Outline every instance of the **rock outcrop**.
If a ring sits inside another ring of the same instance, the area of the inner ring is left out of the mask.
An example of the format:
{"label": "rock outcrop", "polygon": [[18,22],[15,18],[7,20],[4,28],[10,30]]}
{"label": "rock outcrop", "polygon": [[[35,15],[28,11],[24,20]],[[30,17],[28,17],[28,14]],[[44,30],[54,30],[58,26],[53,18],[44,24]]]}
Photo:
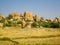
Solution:
{"label": "rock outcrop", "polygon": [[20,16],[20,21],[22,21],[24,19],[23,14],[18,15]]}
{"label": "rock outcrop", "polygon": [[40,20],[39,19],[37,15],[36,15],[32,18],[34,18],[34,22],[35,20],[36,22]]}
{"label": "rock outcrop", "polygon": [[45,22],[52,22],[52,19],[46,19]]}
{"label": "rock outcrop", "polygon": [[45,21],[43,16],[42,18],[41,16],[40,21],[44,22]]}
{"label": "rock outcrop", "polygon": [[19,12],[12,12],[14,13],[10,13],[8,17],[10,18],[8,19],[12,19],[13,21],[13,19],[17,21],[17,22],[20,21],[20,17],[18,13]]}
{"label": "rock outcrop", "polygon": [[27,11],[25,12],[24,13],[24,20],[31,20],[32,21],[33,20],[33,16],[31,12]]}
{"label": "rock outcrop", "polygon": [[53,21],[54,22],[60,22],[60,19],[56,17],[55,18]]}
{"label": "rock outcrop", "polygon": [[[21,14],[18,14],[18,12],[13,12],[13,13],[11,13],[8,15],[8,17],[4,17],[2,14],[0,14],[0,27],[4,27],[4,26],[10,26],[10,27],[13,26],[16,27],[16,26],[19,26],[23,28],[28,27],[28,28],[32,28],[33,26],[32,26],[32,23],[34,25],[34,28],[36,26],[37,27],[43,28],[44,27],[42,24],[44,23],[45,26],[45,23],[48,24],[48,25],[46,25],[47,26],[50,27],[50,26],[48,26],[50,24],[49,22],[54,22],[54,24],[57,23],[59,25],[60,22],[60,18],[56,17],[54,19],[44,19],[44,17],[40,17],[40,20],[39,17],[36,15],[33,16],[33,14],[30,12],[29,11],[25,11],[23,14],[22,13]],[[48,23],[46,23],[47,21]],[[40,22],[42,22],[40,23]],[[49,23],[49,24],[48,23]],[[40,25],[41,24],[41,25]],[[57,27],[57,26],[56,26]],[[60,27],[60,26],[59,27]]]}
{"label": "rock outcrop", "polygon": [[22,28],[24,28],[26,24],[26,23],[23,19],[22,21]]}
{"label": "rock outcrop", "polygon": [[20,18],[18,12],[12,12],[14,13],[10,13],[9,16],[11,18],[15,19],[19,19]]}
{"label": "rock outcrop", "polygon": [[0,19],[5,18],[1,13],[0,15]]}

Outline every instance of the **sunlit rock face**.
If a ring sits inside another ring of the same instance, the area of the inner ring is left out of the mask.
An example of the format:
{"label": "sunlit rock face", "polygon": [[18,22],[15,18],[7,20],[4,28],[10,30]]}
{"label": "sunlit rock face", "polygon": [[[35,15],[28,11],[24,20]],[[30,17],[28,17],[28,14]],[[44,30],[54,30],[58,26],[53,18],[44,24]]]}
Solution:
{"label": "sunlit rock face", "polygon": [[22,21],[22,28],[24,28],[26,24],[26,23],[23,19]]}
{"label": "sunlit rock face", "polygon": [[1,13],[0,15],[0,19],[5,18]]}
{"label": "sunlit rock face", "polygon": [[32,21],[33,20],[33,16],[31,12],[27,11],[25,12],[24,13],[24,20],[31,20]]}
{"label": "sunlit rock face", "polygon": [[35,20],[36,22],[40,20],[39,19],[37,15],[36,15],[32,18],[34,18],[34,22]]}
{"label": "sunlit rock face", "polygon": [[23,14],[18,15],[20,16],[20,21],[22,21],[24,19]]}
{"label": "sunlit rock face", "polygon": [[60,19],[56,17],[55,18],[53,21],[54,22],[60,22]]}
{"label": "sunlit rock face", "polygon": [[23,14],[21,12],[20,17],[23,17]]}
{"label": "sunlit rock face", "polygon": [[3,22],[1,22],[3,18],[5,18],[1,13],[0,15],[0,27],[3,27]]}
{"label": "sunlit rock face", "polygon": [[0,27],[3,27],[3,23],[0,23]]}
{"label": "sunlit rock face", "polygon": [[45,22],[52,22],[52,19],[46,19]]}
{"label": "sunlit rock face", "polygon": [[12,12],[14,13],[10,13],[8,17],[11,19],[13,19],[17,21],[20,21],[20,17],[18,13],[19,12]]}
{"label": "sunlit rock face", "polygon": [[43,16],[42,18],[41,16],[40,21],[44,22],[45,21]]}
{"label": "sunlit rock face", "polygon": [[20,18],[18,12],[12,12],[14,13],[10,13],[9,16],[11,18],[16,19]]}

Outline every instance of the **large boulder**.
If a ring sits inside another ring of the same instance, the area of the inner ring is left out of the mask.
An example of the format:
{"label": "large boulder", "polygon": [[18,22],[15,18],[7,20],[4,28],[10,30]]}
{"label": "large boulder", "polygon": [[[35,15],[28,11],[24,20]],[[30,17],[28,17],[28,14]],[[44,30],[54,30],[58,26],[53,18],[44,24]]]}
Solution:
{"label": "large boulder", "polygon": [[0,23],[0,27],[3,27],[3,23]]}
{"label": "large boulder", "polygon": [[18,12],[14,12],[9,14],[9,18],[18,19],[21,17],[19,16]]}
{"label": "large boulder", "polygon": [[18,22],[19,20],[20,22],[20,17],[18,13],[19,12],[12,12],[14,13],[10,13],[8,17],[9,19],[13,19]]}
{"label": "large boulder", "polygon": [[31,28],[31,24],[34,22],[31,21],[29,22],[27,22],[26,25],[27,28]]}
{"label": "large boulder", "polygon": [[5,18],[1,13],[0,15],[0,19]]}
{"label": "large boulder", "polygon": [[22,21],[22,27],[23,29],[26,25],[26,23],[23,19]]}
{"label": "large boulder", "polygon": [[20,16],[20,21],[22,21],[24,19],[23,14],[18,15]]}
{"label": "large boulder", "polygon": [[52,22],[54,20],[50,19],[46,19],[45,22]]}
{"label": "large boulder", "polygon": [[31,20],[32,21],[33,20],[33,16],[31,12],[27,11],[25,12],[24,13],[24,20]]}
{"label": "large boulder", "polygon": [[60,22],[60,19],[58,17],[54,17],[56,18],[52,21],[55,22]]}
{"label": "large boulder", "polygon": [[40,21],[44,22],[45,21],[43,16],[42,18],[41,16]]}
{"label": "large boulder", "polygon": [[39,19],[37,15],[36,15],[32,18],[34,18],[34,22],[35,20],[36,22],[40,20]]}
{"label": "large boulder", "polygon": [[23,17],[23,14],[21,12],[20,17]]}

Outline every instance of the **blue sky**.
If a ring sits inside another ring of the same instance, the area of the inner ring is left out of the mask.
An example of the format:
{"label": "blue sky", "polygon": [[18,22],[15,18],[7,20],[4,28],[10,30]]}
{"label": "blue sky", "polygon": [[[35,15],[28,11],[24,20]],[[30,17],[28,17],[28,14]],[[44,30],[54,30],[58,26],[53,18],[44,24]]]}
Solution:
{"label": "blue sky", "polygon": [[24,13],[26,11],[30,11],[34,14],[33,15],[37,14],[39,17],[43,17],[42,16],[46,18],[50,18],[59,17],[60,19],[60,0],[0,0],[0,13],[4,15],[4,16],[8,16],[8,14],[12,12],[16,12],[17,11],[19,13]]}

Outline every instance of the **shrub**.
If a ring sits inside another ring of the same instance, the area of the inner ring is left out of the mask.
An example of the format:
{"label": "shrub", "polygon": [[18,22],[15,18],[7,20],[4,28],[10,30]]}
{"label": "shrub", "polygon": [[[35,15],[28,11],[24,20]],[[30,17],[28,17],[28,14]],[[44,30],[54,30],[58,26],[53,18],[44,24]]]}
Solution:
{"label": "shrub", "polygon": [[1,20],[0,18],[0,23],[4,23],[5,21],[5,19],[3,17]]}
{"label": "shrub", "polygon": [[39,21],[38,23],[39,27],[41,26],[49,28],[60,28],[60,22],[43,22]]}
{"label": "shrub", "polygon": [[33,27],[37,27],[38,25],[38,23],[36,22],[34,22],[30,25]]}
{"label": "shrub", "polygon": [[18,22],[16,23],[18,24],[22,24],[22,22],[20,21]]}
{"label": "shrub", "polygon": [[52,22],[51,25],[52,28],[59,28],[60,26],[59,27],[60,23],[56,22]]}

